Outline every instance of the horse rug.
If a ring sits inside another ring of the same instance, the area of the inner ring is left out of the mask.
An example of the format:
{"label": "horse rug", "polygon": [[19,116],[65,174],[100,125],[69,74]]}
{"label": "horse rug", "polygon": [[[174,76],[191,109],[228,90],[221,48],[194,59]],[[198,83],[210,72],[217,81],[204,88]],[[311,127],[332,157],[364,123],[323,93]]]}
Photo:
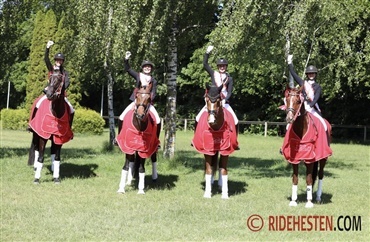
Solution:
{"label": "horse rug", "polygon": [[157,126],[154,115],[149,112],[148,115],[148,123],[147,128],[143,131],[138,131],[133,124],[132,120],[133,120],[134,111],[130,110],[125,116],[122,124],[122,128],[116,139],[119,146],[122,152],[128,154],[132,155],[137,151],[139,156],[142,158],[147,158],[157,151],[158,146],[160,142],[156,134]]}
{"label": "horse rug", "polygon": [[[306,163],[310,163],[315,162],[328,157],[332,155],[332,150],[329,146],[327,137],[326,132],[324,128],[319,119],[310,113],[308,113],[308,127],[307,132],[303,135],[302,139],[294,132],[292,124],[290,125],[284,138],[282,149],[283,154],[286,160],[290,163],[294,164],[298,164],[302,159]],[[329,131],[331,128],[330,124],[325,120]]]}
{"label": "horse rug", "polygon": [[210,155],[215,155],[219,150],[221,155],[227,156],[233,153],[238,146],[237,135],[234,120],[232,114],[227,110],[223,108],[224,114],[224,122],[222,126],[219,130],[214,130],[209,126],[208,121],[208,112],[203,112],[199,120],[192,142],[194,148],[199,152],[203,154]]}
{"label": "horse rug", "polygon": [[61,145],[70,141],[73,137],[73,133],[70,126],[70,111],[68,104],[64,102],[65,108],[65,112],[61,118],[57,118],[52,114],[51,109],[52,102],[46,99],[41,103],[34,117],[32,119],[32,115],[38,101],[42,96],[36,99],[32,107],[31,111],[31,115],[29,125],[32,129],[35,132],[44,139],[50,139],[53,135],[53,142],[58,145]]}

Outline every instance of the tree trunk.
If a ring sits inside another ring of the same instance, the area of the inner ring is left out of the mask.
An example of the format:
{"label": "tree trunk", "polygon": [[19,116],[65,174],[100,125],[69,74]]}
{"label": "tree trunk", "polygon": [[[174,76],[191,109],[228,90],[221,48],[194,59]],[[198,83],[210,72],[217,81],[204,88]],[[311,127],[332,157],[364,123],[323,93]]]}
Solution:
{"label": "tree trunk", "polygon": [[175,150],[176,126],[176,103],[177,91],[176,89],[177,85],[176,81],[177,73],[177,42],[176,37],[178,32],[178,28],[176,24],[176,18],[174,19],[172,30],[171,28],[171,33],[169,41],[169,58],[168,62],[167,83],[167,101],[166,106],[165,129],[165,140],[163,156],[168,159],[173,159]]}
{"label": "tree trunk", "polygon": [[[112,148],[112,141],[114,140],[115,136],[115,124],[113,106],[113,88],[114,80],[112,75],[112,71],[109,64],[109,61],[111,57],[111,41],[110,37],[109,37],[107,41],[105,56],[104,69],[105,69],[108,82],[107,85],[108,109],[109,127],[109,147]],[[112,5],[109,10],[109,13],[107,27],[107,33],[111,33],[111,26],[113,15],[113,10]],[[108,34],[109,35],[106,36],[112,36]]]}

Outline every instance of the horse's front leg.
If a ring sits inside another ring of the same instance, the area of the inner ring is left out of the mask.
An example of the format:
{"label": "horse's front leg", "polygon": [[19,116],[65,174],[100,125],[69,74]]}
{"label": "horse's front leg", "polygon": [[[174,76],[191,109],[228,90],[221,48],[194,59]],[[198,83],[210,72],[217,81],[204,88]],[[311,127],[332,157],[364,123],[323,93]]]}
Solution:
{"label": "horse's front leg", "polygon": [[138,194],[145,194],[144,190],[145,186],[145,158],[141,158],[140,156],[139,174],[138,192]]}
{"label": "horse's front leg", "polygon": [[307,189],[306,187],[307,197],[307,202],[305,206],[307,208],[311,208],[313,207],[312,198],[312,184],[313,182],[312,175],[314,164],[315,163],[305,163],[306,169],[306,181]]}
{"label": "horse's front leg", "polygon": [[300,164],[292,164],[293,171],[292,178],[292,191],[291,202],[290,200],[289,206],[297,206],[298,188],[298,165]]}
{"label": "horse's front leg", "polygon": [[51,152],[51,169],[53,173],[53,180],[55,184],[60,184],[60,171],[61,155],[61,151],[62,145],[58,145],[53,142],[52,141]]}
{"label": "horse's front leg", "polygon": [[125,193],[126,180],[128,175],[129,170],[129,166],[130,162],[134,163],[134,155],[132,155],[126,154],[125,158],[125,162],[123,168],[122,166],[121,174],[121,178],[119,186],[119,190],[118,188],[117,193]]}
{"label": "horse's front leg", "polygon": [[324,168],[326,164],[327,159],[326,158],[319,161],[319,167],[318,178],[319,176],[318,184],[318,188],[316,194],[316,200],[317,202],[321,202],[322,189],[324,173]]}
{"label": "horse's front leg", "polygon": [[[221,154],[219,164],[219,169],[220,177],[219,182],[221,179],[221,183],[222,199],[229,199],[228,192],[228,172],[227,168],[228,160],[228,156],[222,156]],[[220,183],[219,184],[220,186]]]}
{"label": "horse's front leg", "polygon": [[[47,142],[48,141],[44,139],[38,136],[38,137],[33,140],[36,142],[38,142],[38,157],[34,164],[34,168],[35,172],[34,181],[35,184],[39,184],[40,182],[41,173],[43,166],[44,159],[45,147]],[[34,135],[36,135],[35,133]]]}
{"label": "horse's front leg", "polygon": [[211,183],[212,177],[212,171],[213,173],[212,166],[212,156],[208,155],[204,155],[205,159],[205,190],[204,195],[203,197],[207,198],[211,198],[212,192],[212,181]]}

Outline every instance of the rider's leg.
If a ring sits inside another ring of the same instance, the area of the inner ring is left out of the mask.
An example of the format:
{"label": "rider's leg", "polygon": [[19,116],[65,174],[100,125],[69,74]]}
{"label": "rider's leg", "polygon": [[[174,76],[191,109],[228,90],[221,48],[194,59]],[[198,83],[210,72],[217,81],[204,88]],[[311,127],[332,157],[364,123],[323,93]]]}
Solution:
{"label": "rider's leg", "polygon": [[[237,118],[235,113],[231,107],[228,103],[225,103],[223,106],[232,114],[234,121],[235,125],[235,129],[237,138],[238,138],[239,129],[238,122],[238,118]],[[240,150],[239,146],[237,146],[236,150]]]}

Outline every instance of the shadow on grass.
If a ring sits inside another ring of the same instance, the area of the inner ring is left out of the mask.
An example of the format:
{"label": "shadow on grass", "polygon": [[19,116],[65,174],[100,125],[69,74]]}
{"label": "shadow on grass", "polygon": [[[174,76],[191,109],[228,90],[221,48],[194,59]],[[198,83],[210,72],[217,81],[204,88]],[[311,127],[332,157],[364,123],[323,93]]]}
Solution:
{"label": "shadow on grass", "polygon": [[[152,176],[150,175],[145,178],[148,189],[161,190],[171,190],[176,186],[175,184],[178,180],[178,176],[176,175],[163,175],[159,174],[158,177],[159,178],[155,181],[152,180]],[[138,179],[135,180],[138,181]]]}
{"label": "shadow on grass", "polygon": [[[321,202],[316,202],[316,190],[314,190],[313,195],[313,203],[318,204],[327,204],[332,203],[332,199],[333,195],[328,193],[323,192],[321,196]],[[304,193],[299,193],[297,199],[297,203],[306,203],[307,201],[307,195],[304,191]],[[287,201],[290,201],[291,199],[291,197],[286,197]]]}
{"label": "shadow on grass", "polygon": [[[62,168],[63,172],[61,172],[61,178],[76,178],[85,179],[95,177],[98,175],[94,171],[98,168],[98,164],[82,164],[84,165],[63,162],[61,165],[61,170]],[[52,166],[48,166],[49,173],[52,174],[51,167]]]}
{"label": "shadow on grass", "polygon": [[[247,192],[247,189],[248,185],[246,182],[242,182],[238,181],[228,180],[228,190],[229,196],[234,196]],[[219,194],[223,193],[222,192],[221,189],[218,185],[218,180],[214,180],[214,182],[212,186],[212,195]],[[204,191],[205,187],[205,181],[201,182],[202,188]]]}

